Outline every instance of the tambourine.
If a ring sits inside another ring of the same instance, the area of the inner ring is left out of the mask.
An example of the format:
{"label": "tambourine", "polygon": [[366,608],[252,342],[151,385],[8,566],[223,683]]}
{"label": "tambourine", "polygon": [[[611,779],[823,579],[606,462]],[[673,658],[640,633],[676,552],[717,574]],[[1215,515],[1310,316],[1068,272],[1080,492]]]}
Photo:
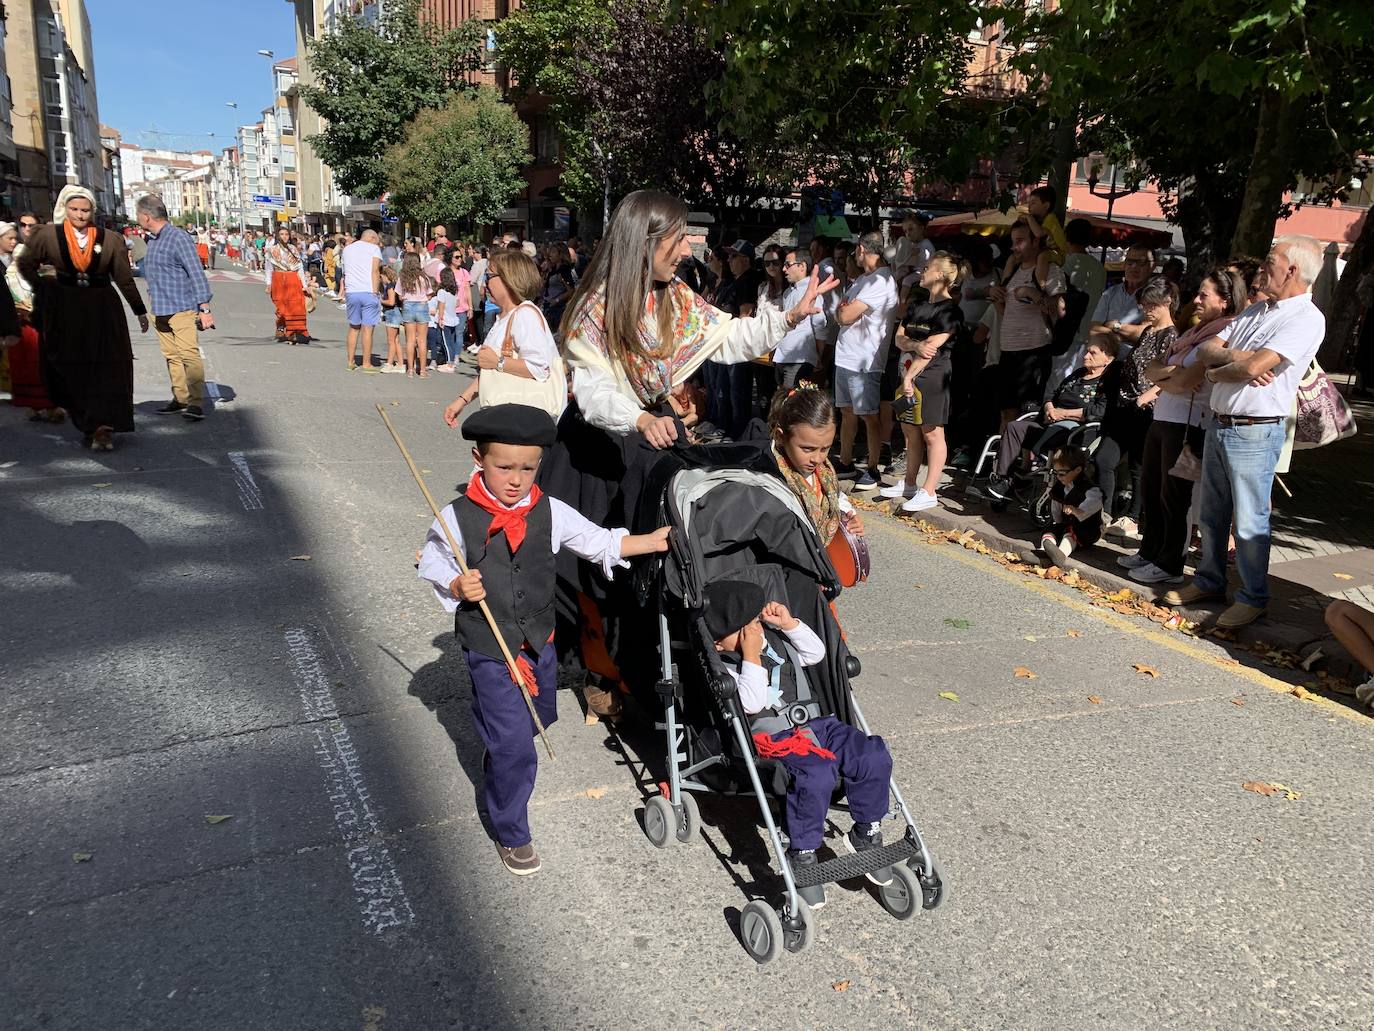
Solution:
{"label": "tambourine", "polygon": [[836,570],[841,585],[846,588],[850,588],[868,579],[870,568],[869,550],[865,537],[854,533],[847,528],[842,520],[839,528],[827,547],[829,557]]}

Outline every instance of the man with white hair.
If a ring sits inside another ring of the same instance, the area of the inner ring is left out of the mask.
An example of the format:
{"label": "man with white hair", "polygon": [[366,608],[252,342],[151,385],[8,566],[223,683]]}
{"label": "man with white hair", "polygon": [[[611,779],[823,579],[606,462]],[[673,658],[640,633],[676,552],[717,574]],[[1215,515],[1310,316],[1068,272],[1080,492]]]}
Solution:
{"label": "man with white hair", "polygon": [[1234,522],[1236,562],[1241,583],[1233,604],[1218,617],[1217,626],[1234,630],[1264,616],[1269,598],[1267,583],[1270,543],[1270,497],[1275,468],[1285,441],[1285,421],[1292,410],[1299,381],[1310,366],[1325,335],[1325,319],[1309,294],[1323,264],[1323,245],[1308,236],[1285,236],[1276,240],[1257,277],[1255,287],[1261,297],[1215,337],[1198,346],[1198,360],[1207,366],[1206,378],[1215,384],[1209,402],[1215,418],[1205,441],[1201,487],[1202,556],[1191,584],[1162,598],[1168,606],[1225,598],[1228,532]]}
{"label": "man with white hair", "polygon": [[[378,233],[369,227],[363,230],[358,239],[344,247],[341,261],[346,292],[345,297],[348,324],[347,343],[350,369],[361,367],[369,372],[372,367],[372,344],[374,327],[380,323],[380,269],[382,258]],[[360,362],[355,359],[360,340],[362,353]]]}

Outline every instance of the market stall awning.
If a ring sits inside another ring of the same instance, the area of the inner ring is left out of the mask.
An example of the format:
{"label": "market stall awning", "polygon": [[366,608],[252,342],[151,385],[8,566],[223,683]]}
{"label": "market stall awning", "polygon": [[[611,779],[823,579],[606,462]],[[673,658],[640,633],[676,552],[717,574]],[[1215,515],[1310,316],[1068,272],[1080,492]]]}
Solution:
{"label": "market stall awning", "polygon": [[[934,219],[927,225],[927,236],[933,240],[946,240],[963,235],[991,237],[1007,235],[1020,214],[1014,210],[1003,212],[996,209],[986,209],[976,212],[963,212]],[[1173,233],[1080,212],[1070,212],[1067,218],[1082,218],[1092,226],[1091,247],[1118,247],[1138,244],[1156,247],[1167,247],[1173,240]]]}

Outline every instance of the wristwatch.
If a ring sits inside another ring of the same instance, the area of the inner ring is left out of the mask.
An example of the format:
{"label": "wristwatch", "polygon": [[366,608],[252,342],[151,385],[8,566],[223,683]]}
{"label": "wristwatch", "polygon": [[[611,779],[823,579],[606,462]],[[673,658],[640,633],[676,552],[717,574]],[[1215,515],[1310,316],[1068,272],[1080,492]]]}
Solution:
{"label": "wristwatch", "polygon": [[495,367],[497,371],[504,372],[505,365],[507,360],[505,355],[501,355],[498,359]]}
{"label": "wristwatch", "polygon": [[1122,328],[1122,322],[1118,319],[1112,322],[1109,327],[1113,332],[1119,335]]}

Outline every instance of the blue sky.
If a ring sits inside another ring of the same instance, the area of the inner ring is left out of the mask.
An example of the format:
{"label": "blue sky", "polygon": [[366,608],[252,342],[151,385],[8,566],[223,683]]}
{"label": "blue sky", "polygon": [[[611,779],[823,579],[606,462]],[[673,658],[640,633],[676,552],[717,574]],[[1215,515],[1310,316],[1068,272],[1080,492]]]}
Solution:
{"label": "blue sky", "polygon": [[[273,50],[277,61],[295,55],[294,4],[283,0],[87,0],[95,54],[100,121],[119,130],[127,142],[189,150],[220,150],[233,144],[233,132],[239,124],[255,123],[272,98],[269,60],[255,53],[260,49]],[[237,101],[237,110],[226,107],[226,101]],[[154,136],[149,130],[170,134]]]}

